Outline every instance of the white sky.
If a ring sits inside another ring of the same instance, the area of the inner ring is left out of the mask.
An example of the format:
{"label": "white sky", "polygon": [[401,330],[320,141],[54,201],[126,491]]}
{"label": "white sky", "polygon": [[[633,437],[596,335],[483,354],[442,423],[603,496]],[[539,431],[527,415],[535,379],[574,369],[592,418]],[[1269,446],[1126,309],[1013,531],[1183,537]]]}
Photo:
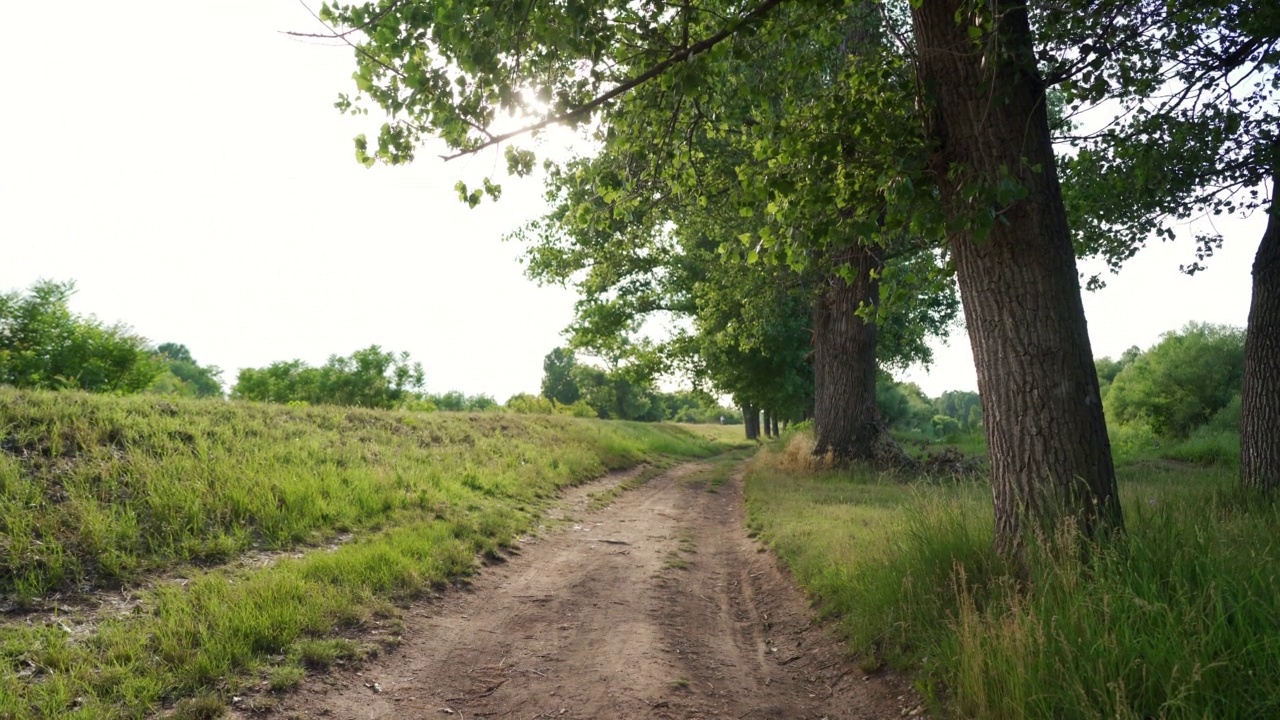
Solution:
{"label": "white sky", "polygon": [[[471,210],[456,200],[453,183],[503,171],[493,155],[444,163],[425,150],[411,167],[364,169],[354,161],[351,137],[377,128],[377,119],[344,117],[331,107],[339,92],[352,91],[350,50],[291,40],[277,31],[318,29],[296,0],[125,0],[65,0],[57,3],[9,3],[4,16],[11,31],[0,45],[4,105],[0,123],[9,148],[0,167],[0,291],[27,287],[38,278],[75,279],[79,289],[72,308],[110,322],[123,321],[154,342],[184,342],[200,363],[220,365],[229,385],[239,369],[297,357],[313,364],[373,344],[410,353],[425,366],[429,391],[489,392],[501,401],[515,392],[538,390],[543,356],[561,342],[560,332],[572,317],[573,294],[558,288],[540,288],[522,276],[519,245],[500,238],[542,211],[540,182],[506,179],[503,200]],[[1248,220],[1219,223],[1229,242],[1205,273],[1189,279],[1176,269],[1193,258],[1190,241],[1148,248],[1101,292],[1085,294],[1085,302],[1096,355],[1117,355],[1130,345],[1149,346],[1164,332],[1194,320],[1244,325],[1249,301],[1249,267],[1266,222],[1261,213]],[[962,329],[938,351],[933,371],[908,373],[929,394],[977,387],[967,340]]]}

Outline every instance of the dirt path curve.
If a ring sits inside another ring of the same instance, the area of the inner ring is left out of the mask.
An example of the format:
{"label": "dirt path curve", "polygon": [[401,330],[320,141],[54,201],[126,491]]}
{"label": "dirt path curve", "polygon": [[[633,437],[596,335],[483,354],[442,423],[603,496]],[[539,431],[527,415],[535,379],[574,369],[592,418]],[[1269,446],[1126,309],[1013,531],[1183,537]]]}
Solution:
{"label": "dirt path curve", "polygon": [[740,481],[736,476],[713,493],[704,483],[691,482],[702,463],[689,463],[670,470],[593,512],[591,497],[627,479],[619,475],[570,491],[558,508],[567,521],[524,543],[511,560],[485,568],[468,587],[413,607],[407,614],[402,646],[360,667],[310,679],[280,701],[276,716],[346,720],[413,720],[421,718],[787,718],[897,718],[917,708],[902,680],[888,676],[869,677],[848,661],[832,632],[811,622],[812,612],[788,575],[745,533]]}

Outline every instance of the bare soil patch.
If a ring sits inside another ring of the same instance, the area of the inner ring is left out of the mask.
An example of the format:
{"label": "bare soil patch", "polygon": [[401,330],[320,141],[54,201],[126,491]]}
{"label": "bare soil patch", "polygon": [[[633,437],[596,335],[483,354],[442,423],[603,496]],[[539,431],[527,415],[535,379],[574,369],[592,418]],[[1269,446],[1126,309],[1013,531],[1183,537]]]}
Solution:
{"label": "bare soil patch", "polygon": [[869,676],[857,667],[832,629],[816,622],[807,601],[774,557],[745,534],[739,477],[710,493],[705,484],[687,481],[704,463],[687,463],[663,473],[594,511],[592,498],[629,479],[623,474],[568,491],[554,516],[562,518],[535,538],[525,538],[517,555],[486,568],[468,584],[407,610],[401,645],[376,658],[305,680],[298,689],[275,698],[246,698],[232,716],[244,720],[257,716],[243,707],[273,705],[276,717],[364,720],[438,718],[629,718],[880,719],[920,713],[919,702],[903,679],[886,673]]}

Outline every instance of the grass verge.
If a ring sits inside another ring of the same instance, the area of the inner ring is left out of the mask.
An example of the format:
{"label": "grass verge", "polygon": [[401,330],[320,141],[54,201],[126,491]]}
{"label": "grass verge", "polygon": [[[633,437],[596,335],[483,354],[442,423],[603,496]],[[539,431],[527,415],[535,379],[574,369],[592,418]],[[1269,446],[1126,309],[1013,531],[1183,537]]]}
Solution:
{"label": "grass verge", "polygon": [[[478,554],[493,554],[530,527],[559,487],[663,456],[702,457],[719,451],[718,445],[673,426],[590,421],[548,416],[417,414],[320,407],[298,408],[204,401],[173,401],[142,397],[114,398],[71,393],[31,393],[0,389],[0,590],[14,615],[0,627],[0,718],[141,718],[171,706],[181,715],[200,716],[244,686],[263,680],[286,685],[296,673],[281,668],[337,662],[347,650],[329,642],[332,631],[380,622],[390,606],[474,569]],[[134,612],[81,618],[63,617],[56,595],[143,583]],[[264,567],[220,565],[246,550],[309,550],[280,556]],[[340,534],[353,536],[339,546],[318,548]]]}
{"label": "grass verge", "polygon": [[865,471],[813,472],[790,466],[785,448],[759,455],[746,476],[751,527],[772,545],[828,613],[839,617],[853,650],[863,653],[866,668],[884,663],[918,672],[921,686],[958,716],[977,718],[1243,718],[1280,716],[1280,552],[1273,541],[1280,529],[1280,512],[1274,504],[1248,502],[1237,496],[1233,468],[1141,459],[1121,462],[1118,469],[1129,534],[1123,543],[1096,549],[1088,565],[1076,557],[1036,557],[1031,581],[1020,587],[993,551],[989,486],[985,482],[902,485]]}

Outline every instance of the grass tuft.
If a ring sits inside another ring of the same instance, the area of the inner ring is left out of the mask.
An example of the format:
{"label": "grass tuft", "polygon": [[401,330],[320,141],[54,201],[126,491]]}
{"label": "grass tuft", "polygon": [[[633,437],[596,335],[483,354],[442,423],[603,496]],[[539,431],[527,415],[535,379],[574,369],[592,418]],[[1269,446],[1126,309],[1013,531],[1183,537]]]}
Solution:
{"label": "grass tuft", "polygon": [[270,689],[277,692],[289,690],[300,684],[306,674],[303,668],[293,665],[285,665],[272,668],[267,675],[267,682]]}
{"label": "grass tuft", "polygon": [[214,695],[203,695],[195,698],[183,699],[176,704],[171,717],[175,720],[215,720],[222,717],[225,713],[226,705],[220,698]]}

